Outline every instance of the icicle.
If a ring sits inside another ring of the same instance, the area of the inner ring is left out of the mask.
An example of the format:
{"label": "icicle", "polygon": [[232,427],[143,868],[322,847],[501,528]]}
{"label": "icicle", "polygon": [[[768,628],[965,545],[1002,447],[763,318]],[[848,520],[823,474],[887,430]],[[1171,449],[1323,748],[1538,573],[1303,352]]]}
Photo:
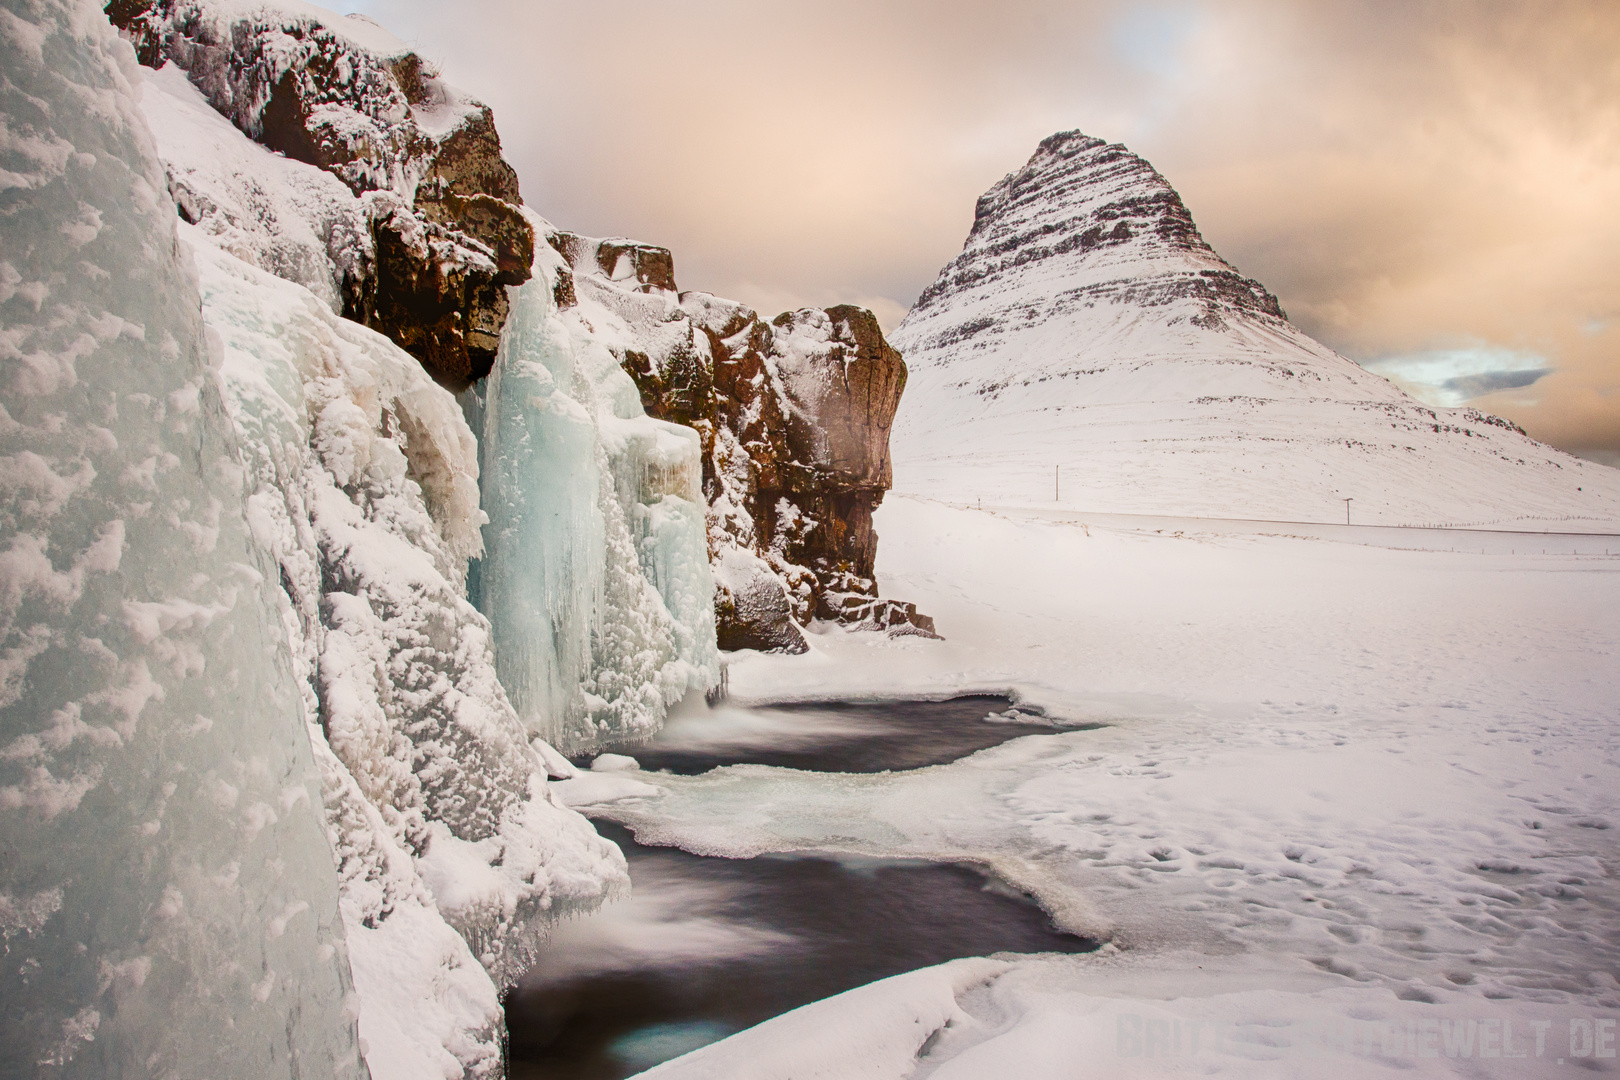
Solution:
{"label": "icicle", "polygon": [[511,291],[512,306],[494,368],[480,396],[463,397],[470,418],[482,413],[486,555],[477,572],[478,603],[492,622],[500,677],[529,730],[566,751],[646,737],[659,728],[668,706],[688,692],[716,685],[719,672],[701,490],[700,444],[695,431],[645,417],[634,385],[576,309],[558,312],[553,293],[562,259],[546,247],[537,254],[532,281]]}

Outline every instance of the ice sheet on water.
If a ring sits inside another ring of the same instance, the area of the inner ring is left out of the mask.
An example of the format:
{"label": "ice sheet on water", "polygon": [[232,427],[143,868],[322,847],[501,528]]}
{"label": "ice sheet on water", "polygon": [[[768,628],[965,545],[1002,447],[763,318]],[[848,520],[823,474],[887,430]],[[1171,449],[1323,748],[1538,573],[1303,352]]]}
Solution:
{"label": "ice sheet on water", "polygon": [[0,1073],[84,1077],[234,1071],[245,1060],[315,1078],[361,1076],[336,875],[320,818],[319,783],[292,663],[266,588],[276,570],[256,549],[244,519],[244,478],[198,314],[198,292],[176,243],[174,210],[134,91],[135,61],[95,4],[46,0],[8,7],[0,26],[0,171],[5,239],[0,278],[4,373],[0,378],[0,821],[7,854],[0,861]]}

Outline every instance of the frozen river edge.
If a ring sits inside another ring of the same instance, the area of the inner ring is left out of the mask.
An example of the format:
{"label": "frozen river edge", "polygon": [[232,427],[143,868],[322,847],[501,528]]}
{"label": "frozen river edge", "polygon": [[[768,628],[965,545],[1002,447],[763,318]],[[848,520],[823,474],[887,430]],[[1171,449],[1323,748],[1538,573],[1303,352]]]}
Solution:
{"label": "frozen river edge", "polygon": [[936,610],[945,643],[832,632],[813,636],[808,658],[742,655],[731,663],[732,691],[742,701],[1007,690],[1062,717],[1108,721],[1109,727],[1004,745],[957,763],[900,774],[822,779],[783,770],[720,770],[702,777],[595,777],[569,801],[635,829],[638,839],[706,853],[817,850],[983,862],[1038,897],[1069,928],[1113,943],[1091,957],[930,969],[821,1002],[660,1067],[662,1075],[817,1075],[796,1032],[841,1032],[816,1042],[828,1076],[1066,1075],[1088,1060],[1121,1075],[1158,1075],[1175,1057],[1214,1075],[1296,1075],[1301,1054],[1342,1055],[1358,1075],[1554,1075],[1564,1060],[1613,1069],[1604,1036],[1617,1012],[1616,793],[1620,562],[1595,536],[1525,555],[1526,537],[1456,552],[1446,533],[1398,548],[1353,530],[1336,535],[1185,519],[1172,524],[1049,518],[1035,511],[979,511],[898,497],[881,513],[883,581]]}

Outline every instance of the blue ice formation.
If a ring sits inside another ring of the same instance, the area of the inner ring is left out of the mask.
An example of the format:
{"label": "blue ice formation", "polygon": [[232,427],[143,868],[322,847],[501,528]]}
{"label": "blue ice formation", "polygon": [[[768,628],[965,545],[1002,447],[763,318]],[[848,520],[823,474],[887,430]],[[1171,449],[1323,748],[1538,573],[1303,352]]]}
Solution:
{"label": "blue ice formation", "polygon": [[[576,306],[559,310],[555,297],[559,276],[569,272],[561,255],[541,244],[530,281],[512,291],[512,305],[494,368],[483,386],[469,392],[464,403],[481,437],[485,553],[476,573],[475,599],[492,624],[499,679],[529,730],[565,752],[634,740],[655,733],[670,705],[689,692],[705,690],[718,683],[719,670],[701,480],[701,446],[695,430],[646,417],[635,385],[599,337],[602,329]],[[533,217],[539,236],[549,231],[545,222]]]}

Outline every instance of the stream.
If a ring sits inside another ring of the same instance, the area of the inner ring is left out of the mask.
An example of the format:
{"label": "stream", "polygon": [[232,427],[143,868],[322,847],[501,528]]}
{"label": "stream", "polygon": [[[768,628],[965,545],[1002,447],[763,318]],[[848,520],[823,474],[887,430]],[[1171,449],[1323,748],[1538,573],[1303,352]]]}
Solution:
{"label": "stream", "polygon": [[[511,1076],[516,1080],[618,1080],[799,1006],[889,976],[963,957],[998,953],[1085,952],[1098,943],[1061,932],[1036,903],[977,866],[916,860],[790,853],[731,860],[639,844],[624,826],[597,820],[597,829],[625,851],[632,882],[631,896],[591,916],[559,925],[542,958],[506,997]],[[1014,738],[1071,730],[1000,697],[981,695],[933,702],[819,703],[744,709],[728,706],[676,716],[652,742],[616,752],[634,756],[643,769],[693,774],[726,764],[754,763],[825,772],[870,772],[941,764]]]}

